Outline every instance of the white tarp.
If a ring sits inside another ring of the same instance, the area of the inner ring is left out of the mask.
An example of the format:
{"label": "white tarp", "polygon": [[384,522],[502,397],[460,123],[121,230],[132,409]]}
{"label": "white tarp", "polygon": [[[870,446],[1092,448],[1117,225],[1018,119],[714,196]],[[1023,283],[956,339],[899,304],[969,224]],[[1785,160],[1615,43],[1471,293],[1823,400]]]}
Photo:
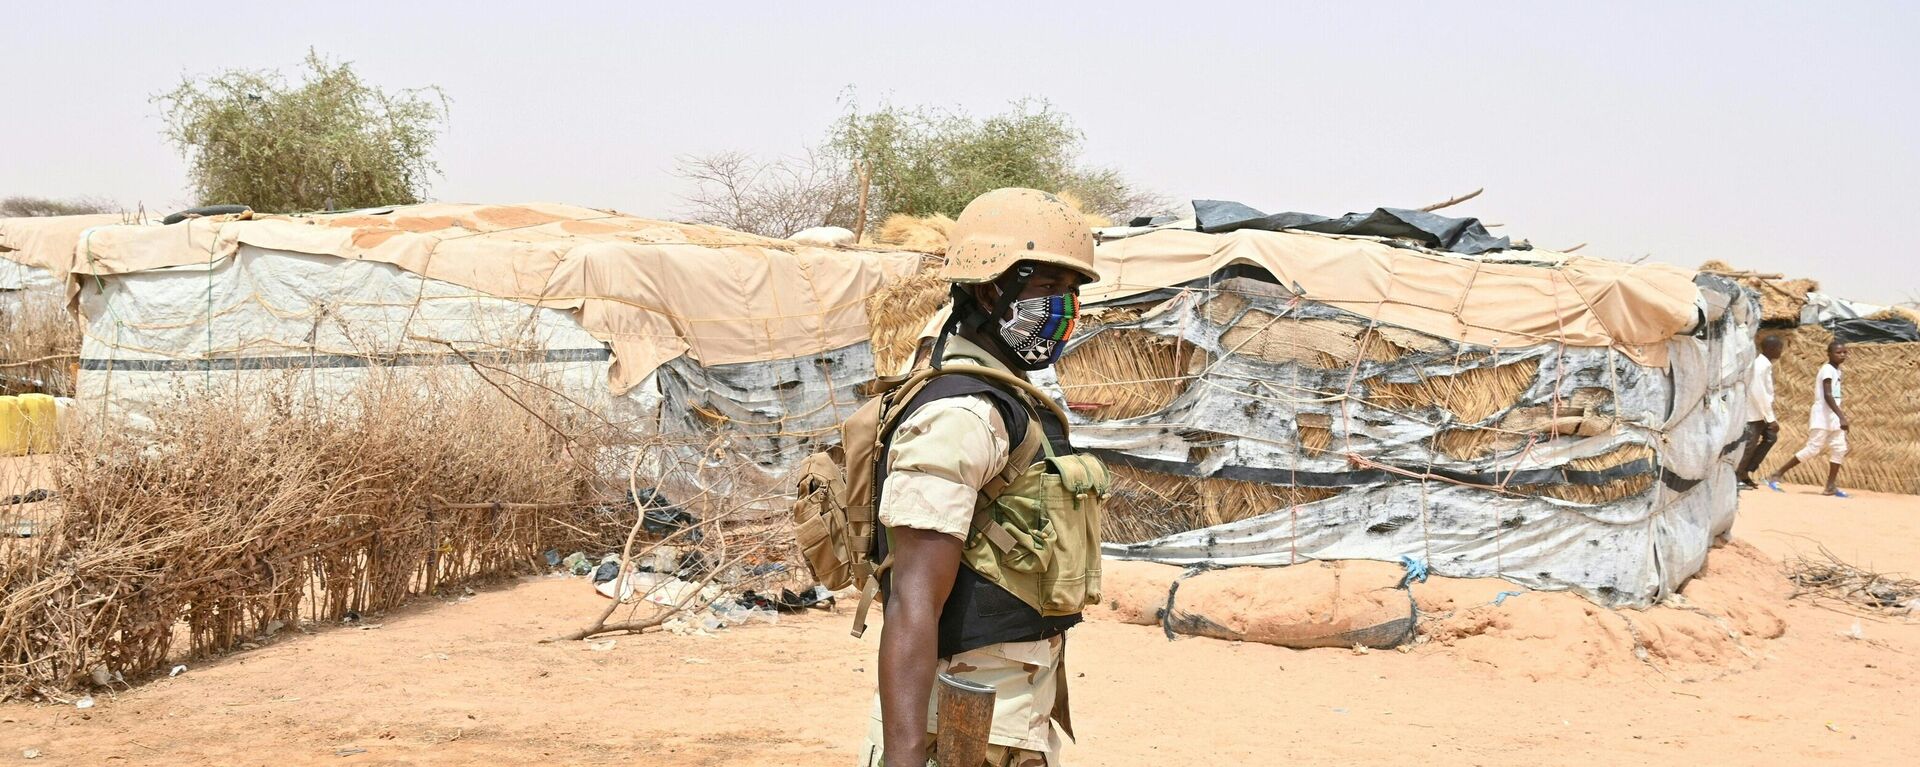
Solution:
{"label": "white tarp", "polygon": [[873,375],[866,343],[801,358],[705,367],[684,357],[670,361],[622,395],[609,392],[609,348],[582,327],[573,312],[498,298],[381,263],[242,246],[233,257],[207,266],[182,266],[84,279],[79,302],[86,324],[77,399],[84,412],[104,414],[139,427],[158,409],[199,392],[259,392],[278,385],[320,402],[349,395],[374,370],[403,377],[451,370],[466,376],[495,365],[554,388],[637,439],[656,434],[720,437],[722,452],[762,468],[764,481],[778,475],[817,435],[835,426],[859,404],[853,388]]}
{"label": "white tarp", "polygon": [[[1733,486],[1757,308],[1751,296],[1720,279],[1702,278],[1702,326],[1667,343],[1667,370],[1642,366],[1611,349],[1544,344],[1499,350],[1452,343],[1436,351],[1330,369],[1230,353],[1222,339],[1234,321],[1202,310],[1212,291],[1168,291],[1169,301],[1137,322],[1106,326],[1074,340],[1076,348],[1102,333],[1130,328],[1178,338],[1210,352],[1215,359],[1184,393],[1161,412],[1122,420],[1076,424],[1075,443],[1119,464],[1170,474],[1340,489],[1333,497],[1229,523],[1106,548],[1110,556],[1175,563],[1283,565],[1313,559],[1419,559],[1445,577],[1502,577],[1537,588],[1571,588],[1605,604],[1644,606],[1673,592],[1698,569],[1713,538],[1731,528],[1737,502]],[[1352,391],[1354,380],[1408,381],[1459,374],[1463,358],[1469,368],[1535,361],[1540,373],[1510,408],[1468,424],[1436,405],[1404,413],[1380,410],[1362,397],[1324,395]],[[1513,410],[1573,401],[1580,390],[1606,390],[1612,396],[1590,416],[1606,418],[1611,427],[1589,436],[1562,435],[1477,460],[1460,461],[1435,448],[1435,433],[1448,428],[1498,425]],[[1562,483],[1599,485],[1646,476],[1645,490],[1596,505],[1489,488]],[[1244,291],[1249,309],[1290,318],[1368,320],[1269,289]],[[1333,428],[1334,449],[1305,450],[1297,437],[1302,418]],[[1585,471],[1572,464],[1638,445],[1655,457]],[[1251,284],[1242,279],[1215,286],[1228,291]]]}

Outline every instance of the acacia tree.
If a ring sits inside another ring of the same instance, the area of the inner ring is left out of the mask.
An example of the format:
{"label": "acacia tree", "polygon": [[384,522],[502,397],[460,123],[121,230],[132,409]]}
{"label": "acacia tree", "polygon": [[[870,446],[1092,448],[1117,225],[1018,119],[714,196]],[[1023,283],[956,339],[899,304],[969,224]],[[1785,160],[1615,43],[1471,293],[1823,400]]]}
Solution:
{"label": "acacia tree", "polygon": [[867,113],[854,104],[830,129],[826,146],[851,166],[865,170],[871,185],[869,220],[881,220],[892,213],[957,215],[971,199],[995,188],[1017,186],[1072,193],[1081,200],[1087,211],[1115,219],[1162,212],[1169,205],[1167,199],[1136,187],[1116,170],[1086,165],[1080,157],[1084,135],[1070,118],[1043,100],[1024,99],[1010,103],[1009,110],[983,118],[941,109],[886,105]]}
{"label": "acacia tree", "polygon": [[186,78],[176,89],[153,98],[162,109],[167,135],[188,161],[192,190],[201,204],[240,203],[266,213],[417,203],[426,195],[429,177],[439,172],[431,153],[447,115],[447,98],[434,86],[389,91],[367,83],[346,62],[334,63],[309,50],[300,82],[293,83],[276,71],[229,70],[200,79]]}
{"label": "acacia tree", "polygon": [[[956,216],[977,195],[1000,187],[1017,186],[1074,194],[1086,210],[1116,221],[1169,210],[1169,200],[1136,186],[1116,170],[1087,165],[1081,160],[1082,135],[1070,118],[1041,100],[1014,101],[1006,112],[983,117],[927,107],[906,108],[889,105],[865,112],[854,102],[829,128],[821,145],[801,157],[762,162],[737,151],[679,158],[676,173],[693,184],[684,213],[693,220],[771,236],[785,236],[808,226],[834,225],[858,231],[893,214]],[[863,186],[868,193],[863,206],[859,197]]]}

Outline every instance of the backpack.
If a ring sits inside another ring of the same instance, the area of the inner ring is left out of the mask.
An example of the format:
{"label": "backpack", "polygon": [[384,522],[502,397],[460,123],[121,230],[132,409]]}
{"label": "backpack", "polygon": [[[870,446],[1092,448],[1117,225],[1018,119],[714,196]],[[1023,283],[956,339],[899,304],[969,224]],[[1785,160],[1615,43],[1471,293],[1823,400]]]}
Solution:
{"label": "backpack", "polygon": [[[876,550],[878,477],[886,459],[888,440],[904,416],[905,407],[932,381],[946,375],[969,375],[1020,392],[1029,403],[1043,403],[1065,424],[1069,419],[1049,395],[1026,380],[997,369],[971,364],[951,364],[923,369],[907,377],[878,380],[865,393],[874,396],[843,424],[841,443],[806,457],[796,472],[796,493],[793,509],[797,543],[816,580],[829,589],[860,588],[863,596],[856,612],[853,636],[863,635],[866,615],[877,589],[880,575],[891,565],[891,556],[879,563],[872,560]],[[978,509],[986,509],[1012,485],[1009,480],[1021,473],[1041,452],[1046,439],[1036,422],[1022,446],[1010,446],[1009,470],[982,489]],[[1033,540],[1017,541],[978,512],[973,529],[1003,548],[1018,543],[1033,544]],[[1105,495],[1109,481],[1102,466],[1085,491]]]}

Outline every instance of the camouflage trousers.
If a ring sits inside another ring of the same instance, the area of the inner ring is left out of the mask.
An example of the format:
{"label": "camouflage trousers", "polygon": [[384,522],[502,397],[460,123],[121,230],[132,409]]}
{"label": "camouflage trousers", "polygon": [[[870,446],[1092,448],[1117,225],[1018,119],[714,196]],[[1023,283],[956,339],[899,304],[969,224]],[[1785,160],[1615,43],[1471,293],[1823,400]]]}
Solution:
{"label": "camouflage trousers", "polygon": [[[1056,636],[1046,640],[999,644],[964,652],[939,662],[936,670],[995,688],[996,693],[986,767],[1058,767],[1061,741],[1052,720],[1060,692],[1064,637]],[[876,694],[871,713],[868,736],[860,764],[881,767],[883,741],[880,706]],[[937,729],[937,687],[929,702],[928,731]]]}

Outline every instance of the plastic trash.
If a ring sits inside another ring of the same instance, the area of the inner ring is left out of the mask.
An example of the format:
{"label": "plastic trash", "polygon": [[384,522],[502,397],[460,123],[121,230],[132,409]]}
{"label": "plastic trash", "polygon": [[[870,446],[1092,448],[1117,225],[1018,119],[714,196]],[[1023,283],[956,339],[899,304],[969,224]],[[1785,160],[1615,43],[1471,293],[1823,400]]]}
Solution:
{"label": "plastic trash", "polygon": [[79,699],[75,702],[75,708],[80,709],[89,709],[95,707],[95,700],[90,696],[86,696]]}
{"label": "plastic trash", "polygon": [[675,578],[658,585],[649,591],[645,599],[650,602],[661,605],[672,606],[684,604],[694,595],[698,588],[696,584]]}
{"label": "plastic trash", "polygon": [[616,555],[610,560],[603,561],[593,570],[592,580],[596,585],[609,582],[617,578],[620,570],[620,564]]}
{"label": "plastic trash", "polygon": [[183,665],[175,665],[168,673],[169,678],[178,676],[188,670],[187,665],[181,664]]}
{"label": "plastic trash", "polygon": [[561,564],[567,571],[576,576],[589,574],[593,569],[594,565],[583,552],[574,552],[566,557]]}
{"label": "plastic trash", "polygon": [[550,549],[543,553],[546,564],[550,567],[558,567],[561,562],[561,557],[557,550]]}
{"label": "plastic trash", "polygon": [[[635,594],[647,594],[663,583],[667,581],[667,576],[649,572],[633,572],[628,574],[625,585],[619,589],[618,599],[623,602],[631,601]],[[615,586],[612,580],[596,583],[595,590],[602,596],[615,599]]]}

